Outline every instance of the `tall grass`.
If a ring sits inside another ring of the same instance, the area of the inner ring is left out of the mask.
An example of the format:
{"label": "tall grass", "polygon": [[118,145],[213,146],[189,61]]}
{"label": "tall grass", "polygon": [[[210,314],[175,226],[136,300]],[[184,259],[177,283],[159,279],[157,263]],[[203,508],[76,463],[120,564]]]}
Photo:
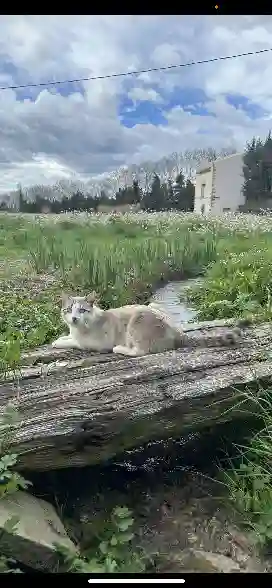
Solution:
{"label": "tall grass", "polygon": [[272,316],[272,233],[265,233],[257,232],[252,235],[248,233],[247,238],[238,234],[227,237],[219,242],[217,250],[218,258],[216,262],[210,265],[207,269],[204,282],[197,289],[193,288],[187,292],[188,299],[198,308],[198,315],[201,320],[209,320],[217,318],[236,317],[247,318],[254,321],[265,320],[270,320]]}
{"label": "tall grass", "polygon": [[[181,219],[161,217],[155,223],[153,218],[140,216],[137,222],[134,218],[121,219],[109,216],[107,222],[87,217],[60,217],[57,222],[53,219],[51,223],[46,219],[21,216],[3,215],[0,219],[5,237],[0,254],[6,261],[2,283],[2,297],[0,303],[0,331],[5,338],[20,336],[23,346],[31,346],[49,342],[61,331],[58,302],[61,290],[66,289],[75,293],[81,293],[96,290],[100,298],[100,304],[104,307],[115,306],[136,302],[145,302],[151,294],[154,286],[161,280],[166,280],[172,276],[187,276],[202,273],[207,265],[216,259],[217,236],[215,230],[197,231],[186,219],[182,224]],[[43,280],[45,275],[44,288],[37,294],[33,289],[30,282],[34,277]],[[28,277],[29,281],[22,281]],[[48,282],[50,276],[53,280]]]}
{"label": "tall grass", "polygon": [[[55,216],[15,215],[1,214],[0,221],[2,236],[0,243],[0,278],[2,276],[2,296],[0,304],[0,331],[6,338],[19,332],[25,347],[48,342],[59,333],[62,328],[59,321],[58,298],[63,288],[77,293],[95,289],[99,295],[102,306],[106,307],[146,301],[159,280],[198,275],[206,272],[206,278],[202,287],[190,295],[198,309],[200,317],[205,319],[243,314],[270,315],[270,283],[272,251],[272,219],[262,217],[234,216],[208,219],[189,214],[145,214],[141,213],[122,216],[110,215],[97,216],[76,214]],[[41,280],[46,276],[43,289],[37,294],[22,278],[34,276]],[[20,278],[18,286],[13,282]]]}
{"label": "tall grass", "polygon": [[[235,316],[259,320],[270,320],[272,316],[272,216],[258,217],[251,215],[226,215],[220,218],[204,218],[191,214],[162,213],[156,214],[139,213],[121,216],[77,214],[53,216],[16,215],[0,214],[0,276],[1,280],[0,317],[0,354],[4,368],[10,361],[11,348],[19,355],[20,349],[49,342],[63,330],[59,319],[58,300],[61,289],[68,289],[79,293],[95,289],[99,295],[102,306],[107,307],[147,300],[159,280],[205,274],[203,283],[187,295],[196,307],[202,320]],[[232,501],[250,524],[259,542],[265,543],[272,538],[272,483],[271,464],[272,442],[272,399],[267,394],[262,429],[256,434],[251,433],[245,446],[239,449],[239,458],[227,474],[226,481]]]}
{"label": "tall grass", "polygon": [[246,398],[249,394],[251,402],[255,402],[261,421],[260,430],[254,433],[249,433],[244,445],[237,447],[237,456],[230,464],[230,469],[222,474],[223,479],[227,487],[231,503],[243,522],[250,529],[253,541],[262,547],[272,546],[272,439],[272,390],[268,389],[265,391],[261,390],[257,397],[250,394],[245,393]]}
{"label": "tall grass", "polygon": [[101,295],[105,296],[109,289],[114,291],[115,298],[120,304],[131,300],[130,286],[137,281],[143,284],[150,285],[160,277],[167,278],[170,273],[188,274],[202,272],[208,262],[215,258],[215,242],[212,234],[204,236],[191,232],[178,234],[172,233],[168,235],[143,235],[139,232],[138,237],[131,240],[130,236],[125,236],[109,241],[107,229],[101,227],[99,238],[95,238],[90,231],[82,228],[75,231],[55,236],[44,230],[40,232],[36,241],[29,253],[29,260],[34,270],[39,273],[53,269],[59,271],[62,278],[67,284],[75,285],[79,289],[90,287],[97,289]]}

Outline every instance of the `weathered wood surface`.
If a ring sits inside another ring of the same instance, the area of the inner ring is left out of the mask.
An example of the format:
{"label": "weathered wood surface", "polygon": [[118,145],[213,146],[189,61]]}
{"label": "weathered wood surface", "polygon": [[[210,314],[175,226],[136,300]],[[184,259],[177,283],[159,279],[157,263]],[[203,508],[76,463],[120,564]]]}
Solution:
{"label": "weathered wood surface", "polygon": [[[110,354],[97,354],[86,352],[58,350],[45,346],[24,355],[20,376],[7,375],[7,380],[0,383],[0,412],[11,400],[20,413],[20,421],[13,431],[13,449],[20,454],[19,466],[39,470],[55,469],[95,463],[147,441],[175,436],[238,417],[242,418],[258,409],[255,404],[241,402],[241,388],[248,384],[253,385],[255,381],[270,382],[272,375],[272,359],[269,355],[269,350],[272,345],[272,329],[270,323],[244,329],[241,343],[233,348],[186,348],[176,351],[136,358],[127,358]],[[193,344],[203,334],[222,332],[222,321],[216,321],[212,324],[188,325],[186,331]]]}

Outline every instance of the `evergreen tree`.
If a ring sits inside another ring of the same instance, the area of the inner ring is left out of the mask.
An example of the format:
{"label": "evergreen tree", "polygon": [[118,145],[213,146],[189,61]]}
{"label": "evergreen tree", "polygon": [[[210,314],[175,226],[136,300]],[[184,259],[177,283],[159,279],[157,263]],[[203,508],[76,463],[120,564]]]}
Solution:
{"label": "evergreen tree", "polygon": [[86,210],[86,199],[83,193],[79,190],[73,192],[69,200],[69,208],[71,211],[76,210],[80,211],[85,210]]}
{"label": "evergreen tree", "polygon": [[176,177],[174,184],[174,208],[178,209],[179,210],[184,210],[183,197],[184,199],[184,190],[185,180],[184,176],[182,172],[180,172]]}
{"label": "evergreen tree", "polygon": [[167,185],[163,186],[165,187],[164,208],[168,210],[175,209],[176,207],[176,197],[175,192],[172,181],[169,177],[167,184]]}
{"label": "evergreen tree", "polygon": [[165,200],[165,190],[162,188],[160,179],[158,175],[154,173],[153,183],[152,181],[151,189],[147,201],[147,207],[149,210],[156,211],[162,210],[164,208]]}
{"label": "evergreen tree", "polygon": [[262,168],[261,172],[263,176],[263,180],[264,198],[268,199],[272,197],[272,144],[271,131],[269,131],[268,135],[264,143],[263,147]]}
{"label": "evergreen tree", "polygon": [[109,203],[109,199],[105,191],[102,189],[100,193],[99,200],[99,206],[100,204],[103,205],[108,205]]}
{"label": "evergreen tree", "polygon": [[193,211],[194,209],[195,185],[194,187],[194,185],[188,177],[186,184],[183,189],[183,201],[182,199],[183,206],[183,210],[187,212]]}
{"label": "evergreen tree", "polygon": [[18,190],[18,207],[20,212],[25,212],[25,204],[24,196],[21,185],[19,183]]}
{"label": "evergreen tree", "polygon": [[132,190],[133,196],[133,200],[132,204],[138,204],[141,202],[142,198],[142,192],[139,186],[139,184],[138,180],[134,180],[133,183]]}
{"label": "evergreen tree", "polygon": [[62,201],[59,200],[55,198],[51,201],[51,212],[55,214],[59,214],[61,212],[62,208]]}
{"label": "evergreen tree", "polygon": [[260,202],[260,200],[263,195],[264,187],[264,179],[262,161],[264,153],[264,146],[260,139],[253,137],[252,141],[248,143],[243,158],[243,168],[244,178],[243,191],[247,205],[253,202],[256,207]]}
{"label": "evergreen tree", "polygon": [[90,194],[86,194],[85,199],[85,210],[90,211],[94,210],[94,212],[97,208],[97,199]]}
{"label": "evergreen tree", "polygon": [[116,205],[124,205],[126,204],[131,205],[136,204],[141,202],[142,197],[142,193],[137,180],[134,180],[132,186],[127,186],[123,188],[119,188],[118,192],[115,195],[115,201]]}
{"label": "evergreen tree", "polygon": [[132,186],[126,186],[122,191],[122,197],[120,204],[126,205],[130,205],[134,203],[134,194]]}

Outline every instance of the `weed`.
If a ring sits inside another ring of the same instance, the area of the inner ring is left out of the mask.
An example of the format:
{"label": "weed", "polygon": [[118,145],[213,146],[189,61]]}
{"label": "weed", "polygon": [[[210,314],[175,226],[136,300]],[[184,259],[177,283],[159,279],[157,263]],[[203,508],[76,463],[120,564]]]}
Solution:
{"label": "weed", "polygon": [[[187,298],[198,308],[198,317],[202,320],[211,320],[216,318],[239,317],[257,321],[264,320],[270,320],[272,316],[271,291],[272,287],[272,233],[270,234],[249,236],[246,242],[241,234],[228,238],[219,240],[217,248],[217,261],[210,265],[206,273],[204,282],[196,288],[187,289]],[[228,256],[226,251],[229,245]]]}
{"label": "weed", "polygon": [[[13,494],[19,490],[23,490],[27,489],[31,482],[26,481],[19,473],[14,470],[17,460],[17,454],[8,452],[11,439],[11,428],[18,420],[18,415],[13,406],[8,404],[5,410],[2,414],[0,421],[0,499],[2,499],[8,495]],[[0,572],[5,573],[20,573],[21,570],[15,567],[16,562],[11,558],[1,555],[0,558]],[[13,516],[4,524],[2,533],[0,533],[0,549],[1,547],[1,534],[6,532],[11,533],[16,533],[19,517]]]}
{"label": "weed", "polygon": [[113,512],[111,518],[103,532],[102,537],[97,537],[93,544],[81,556],[77,556],[67,548],[62,546],[57,546],[57,550],[64,560],[68,572],[103,573],[119,573],[123,572],[130,573],[145,573],[147,558],[139,550],[132,548],[131,542],[134,538],[134,534],[132,528],[134,522],[131,516],[131,511],[125,507],[116,507]]}
{"label": "weed", "polygon": [[[0,500],[9,495],[13,494],[19,490],[24,490],[28,488],[30,483],[23,478],[14,468],[17,461],[17,454],[10,452],[10,447],[12,436],[12,428],[18,423],[19,415],[12,404],[8,404],[2,413],[0,419]],[[20,350],[17,339],[11,339],[6,340],[0,349],[0,372],[3,378],[7,371],[12,371],[16,374],[20,364]],[[0,555],[0,572],[5,573],[20,573],[20,569],[15,567],[16,563],[12,558],[8,558],[4,555]],[[16,533],[19,518],[13,516],[4,524],[2,532]],[[0,548],[1,546],[1,532],[0,534]]]}
{"label": "weed", "polygon": [[[227,487],[230,501],[234,508],[239,514],[244,522],[251,531],[253,541],[262,547],[267,546],[272,543],[272,470],[271,466],[272,444],[272,389],[260,390],[261,394],[255,395],[250,394],[250,400],[256,403],[261,419],[261,428],[255,433],[249,433],[245,445],[237,447],[237,458],[230,463],[230,470],[222,472],[223,480]],[[245,392],[245,399],[249,394]]]}

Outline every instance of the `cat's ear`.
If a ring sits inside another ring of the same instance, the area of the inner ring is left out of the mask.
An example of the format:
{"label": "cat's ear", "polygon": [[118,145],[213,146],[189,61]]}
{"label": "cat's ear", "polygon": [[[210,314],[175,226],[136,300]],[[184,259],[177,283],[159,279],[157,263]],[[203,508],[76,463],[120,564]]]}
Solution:
{"label": "cat's ear", "polygon": [[86,301],[91,305],[92,305],[97,302],[98,302],[98,296],[96,292],[94,291],[93,291],[86,296]]}
{"label": "cat's ear", "polygon": [[61,297],[62,308],[64,308],[68,306],[71,300],[71,296],[68,294],[64,292],[62,292]]}

